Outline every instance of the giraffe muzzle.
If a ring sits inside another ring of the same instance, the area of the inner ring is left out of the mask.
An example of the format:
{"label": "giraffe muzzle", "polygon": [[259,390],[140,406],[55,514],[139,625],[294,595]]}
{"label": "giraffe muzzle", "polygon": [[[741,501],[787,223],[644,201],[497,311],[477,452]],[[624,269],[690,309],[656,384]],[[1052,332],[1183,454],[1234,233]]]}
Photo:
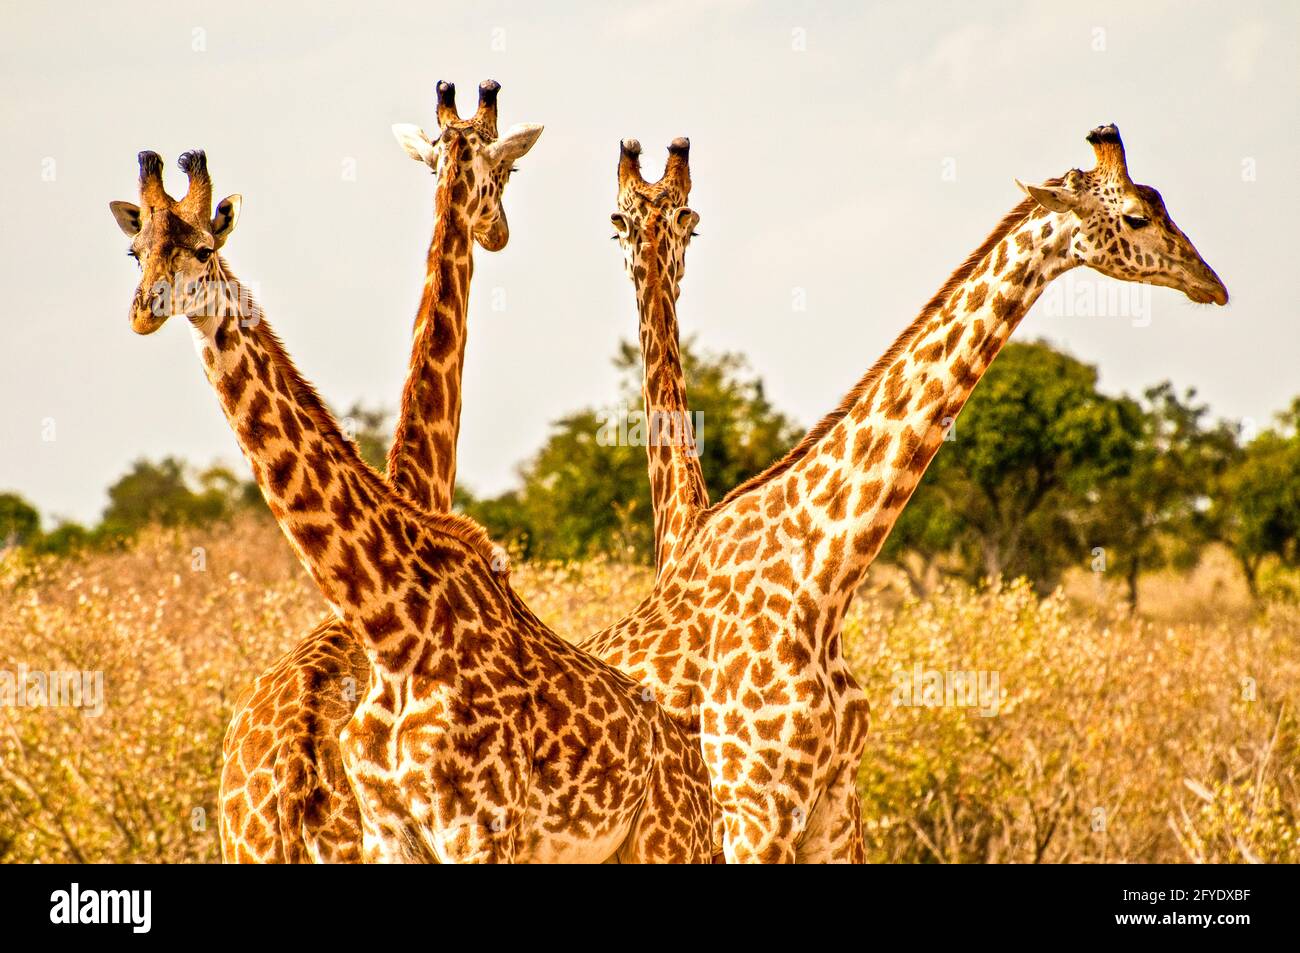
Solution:
{"label": "giraffe muzzle", "polygon": [[140,335],[147,335],[157,331],[167,320],[167,315],[159,316],[154,314],[151,309],[134,309],[131,316],[131,327],[134,332]]}
{"label": "giraffe muzzle", "polygon": [[156,285],[150,289],[138,289],[132,303],[130,318],[131,327],[134,332],[141,335],[151,334],[160,328],[170,315],[170,308],[166,290],[158,288]]}
{"label": "giraffe muzzle", "polygon": [[1212,303],[1219,306],[1225,306],[1229,300],[1229,292],[1220,278],[1209,266],[1199,262],[1199,267],[1194,270],[1192,280],[1184,290],[1188,298],[1194,302],[1205,304]]}

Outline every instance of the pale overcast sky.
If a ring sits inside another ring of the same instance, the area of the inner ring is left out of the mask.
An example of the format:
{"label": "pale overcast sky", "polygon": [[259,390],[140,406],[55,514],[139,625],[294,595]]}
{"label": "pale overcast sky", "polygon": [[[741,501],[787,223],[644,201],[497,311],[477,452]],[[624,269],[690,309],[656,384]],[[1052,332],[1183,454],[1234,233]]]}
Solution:
{"label": "pale overcast sky", "polygon": [[1093,161],[1083,135],[1105,121],[1120,125],[1134,179],[1160,188],[1172,214],[1232,291],[1228,309],[1194,306],[1175,292],[1155,288],[1145,317],[1049,314],[1042,300],[1017,333],[1021,341],[1043,336],[1100,367],[1105,389],[1132,392],[1165,378],[1197,388],[1218,415],[1266,421],[1300,391],[1293,229],[1298,212],[1298,4],[1292,1],[1215,3],[780,3],[674,0],[652,4],[401,3],[2,3],[0,125],[0,267],[9,300],[0,321],[0,487],[21,492],[47,514],[94,522],[105,503],[104,489],[138,457],[181,456],[199,464],[240,459],[236,445],[201,372],[183,322],[143,339],[129,331],[126,311],[138,276],[106,203],[135,197],[136,153],[148,147],[165,155],[173,193],[183,188],[175,157],[192,146],[207,149],[217,194],[243,193],[242,221],[224,252],[238,275],[251,284],[302,370],[335,406],[398,404],[431,224],[433,179],[399,150],[388,129],[394,121],[432,126],[434,82],[453,80],[467,112],[484,77],[501,81],[501,121],[546,124],[505,196],[513,234],[503,253],[476,252],[460,461],[462,482],[479,493],[503,490],[561,414],[614,399],[616,342],[636,336],[635,305],[610,228],[619,138],[637,136],[656,175],[670,139],[689,135],[700,237],[690,249],[680,308],[681,327],[709,349],[745,351],[776,404],[808,425],[835,403],[1019,196],[1012,178],[1035,181]]}

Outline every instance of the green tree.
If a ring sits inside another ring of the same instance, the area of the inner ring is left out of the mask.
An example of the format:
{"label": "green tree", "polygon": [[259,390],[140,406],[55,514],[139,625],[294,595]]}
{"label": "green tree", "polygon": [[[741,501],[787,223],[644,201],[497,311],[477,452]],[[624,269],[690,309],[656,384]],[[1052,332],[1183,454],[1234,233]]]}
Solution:
{"label": "green tree", "polygon": [[[707,354],[697,352],[693,337],[682,342],[682,362],[690,408],[697,426],[697,439],[702,471],[711,501],[715,501],[784,454],[803,435],[804,429],[773,407],[766,395],[762,380],[750,374],[746,359],[738,353]],[[623,341],[613,363],[622,374],[621,401],[628,407],[639,410],[642,405],[641,387],[643,368],[639,346]],[[649,496],[644,447],[640,450],[639,464],[648,506]]]}
{"label": "green tree", "polygon": [[[606,552],[649,561],[653,550],[653,523],[644,447],[620,440],[612,446],[601,435],[636,433],[636,418],[627,417],[640,412],[641,357],[636,345],[622,344],[614,362],[622,374],[618,408],[612,410],[582,409],[555,422],[544,446],[520,469],[521,487],[491,499],[462,498],[462,509],[483,523],[496,538],[518,540],[529,557],[575,559]],[[742,357],[735,354],[703,355],[687,340],[682,347],[683,370],[696,423],[702,470],[713,501],[784,453],[802,432],[791,420],[774,409]]]}
{"label": "green tree", "polygon": [[1097,370],[1041,342],[1008,344],[988,372],[956,421],[900,520],[898,539],[889,539],[882,557],[906,569],[908,557],[916,557],[922,567],[942,563],[969,579],[1027,576],[1041,589],[1052,589],[1064,569],[1082,561],[1074,524],[1101,482],[1129,472],[1140,431],[1140,411],[1132,401],[1111,398],[1096,391]]}
{"label": "green tree", "polygon": [[1194,565],[1211,533],[1207,512],[1211,487],[1231,458],[1236,446],[1234,431],[1225,424],[1209,425],[1207,406],[1195,402],[1195,391],[1189,391],[1181,398],[1168,381],[1146,390],[1138,419],[1140,431],[1128,471],[1101,480],[1086,501],[1086,513],[1077,523],[1082,548],[1098,546],[1105,550],[1106,570],[1122,574],[1130,609],[1137,610],[1139,576],[1144,572],[1170,566],[1187,570]]}
{"label": "green tree", "polygon": [[156,463],[146,460],[138,460],[127,473],[108,489],[109,505],[104,511],[99,532],[104,537],[129,535],[142,526],[152,523],[164,526],[202,525],[227,516],[232,510],[231,492],[221,486],[221,480],[216,470],[207,471],[208,484],[193,488],[185,463],[175,458],[168,457]]}
{"label": "green tree", "polygon": [[19,495],[12,493],[0,493],[0,550],[12,546],[25,545],[40,534],[40,516],[38,510]]}
{"label": "green tree", "polygon": [[343,415],[337,415],[344,432],[352,436],[363,459],[381,473],[385,472],[388,453],[392,443],[394,427],[390,422],[390,412],[379,408],[370,408],[357,401]]}
{"label": "green tree", "polygon": [[959,544],[964,526],[960,515],[948,505],[942,493],[934,488],[943,478],[935,469],[941,465],[937,456],[918,489],[900,514],[877,559],[882,564],[889,564],[903,572],[914,595],[921,597],[928,595],[937,579],[944,577],[964,578],[969,575],[963,567]]}
{"label": "green tree", "polygon": [[80,524],[69,521],[62,521],[51,531],[40,535],[34,539],[30,545],[31,550],[39,554],[65,556],[86,548],[95,546],[100,540],[95,531],[90,530]]}
{"label": "green tree", "polygon": [[1258,601],[1260,594],[1260,571],[1266,560],[1274,557],[1282,566],[1293,569],[1300,564],[1300,403],[1298,397],[1287,411],[1279,415],[1277,428],[1263,431],[1246,445],[1218,479],[1210,517],[1215,535],[1232,551],[1242,569],[1252,596]]}
{"label": "green tree", "polygon": [[554,422],[550,436],[534,458],[521,468],[522,487],[495,498],[472,503],[465,511],[483,524],[495,538],[518,542],[529,557],[575,559],[603,552],[646,554],[652,546],[648,489],[645,479],[645,452],[640,447],[599,445],[596,436],[605,421],[599,413],[588,408]]}
{"label": "green tree", "polygon": [[201,491],[218,495],[227,501],[226,511],[250,510],[264,515],[269,519],[270,515],[265,506],[261,492],[256,482],[252,479],[242,480],[234,472],[221,465],[213,465],[199,473],[197,479]]}

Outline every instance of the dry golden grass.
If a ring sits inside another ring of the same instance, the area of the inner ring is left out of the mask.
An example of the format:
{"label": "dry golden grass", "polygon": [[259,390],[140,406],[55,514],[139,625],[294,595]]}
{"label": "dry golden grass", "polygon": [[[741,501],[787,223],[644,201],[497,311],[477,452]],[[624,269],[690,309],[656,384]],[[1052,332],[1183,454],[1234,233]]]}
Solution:
{"label": "dry golden grass", "polygon": [[[1162,623],[1078,607],[1061,594],[1040,601],[1024,584],[983,593],[955,590],[889,610],[865,598],[847,623],[851,660],[873,703],[873,726],[860,774],[869,849],[878,862],[1223,862],[1300,860],[1296,826],[1300,813],[1300,738],[1296,716],[1300,661],[1300,613],[1277,606],[1256,622]],[[891,704],[894,671],[923,669],[997,672],[1002,695],[995,718],[961,707],[908,707]]]}
{"label": "dry golden grass", "polygon": [[[1217,595],[1193,578],[1179,599],[1175,580],[1156,581],[1179,621],[1133,621],[1111,613],[1109,596],[1036,598],[1022,586],[982,593],[951,589],[921,603],[900,599],[885,573],[858,601],[845,627],[850,656],[871,699],[874,725],[860,775],[869,850],[874,861],[1299,861],[1300,738],[1296,716],[1300,668],[1300,613],[1281,606],[1255,618],[1239,605],[1215,622]],[[0,708],[0,861],[215,861],[219,854],[214,813],[222,735],[238,692],[317,621],[323,608],[271,523],[251,518],[221,529],[149,533],[129,551],[75,560],[0,564],[0,670],[101,670],[108,707],[98,718],[67,708]],[[599,562],[582,566],[519,566],[514,581],[537,613],[564,635],[582,636],[621,616],[651,583],[648,570]],[[895,671],[923,669],[997,672],[1002,691],[996,718],[958,707],[904,707],[891,704]]]}

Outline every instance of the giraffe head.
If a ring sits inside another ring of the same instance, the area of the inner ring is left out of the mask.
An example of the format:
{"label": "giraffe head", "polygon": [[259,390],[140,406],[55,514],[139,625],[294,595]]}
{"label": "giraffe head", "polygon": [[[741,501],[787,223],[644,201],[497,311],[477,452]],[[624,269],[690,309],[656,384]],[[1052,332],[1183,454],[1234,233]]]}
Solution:
{"label": "giraffe head", "polygon": [[409,156],[429,166],[468,216],[471,232],[482,247],[490,251],[501,250],[509,240],[509,229],[502,202],[502,196],[515,162],[530,150],[544,128],[535,124],[516,124],[499,137],[497,129],[497,100],[500,84],[491,79],[480,84],[478,109],[470,119],[461,119],[456,109],[454,84],[443,81],[437,85],[437,117],[440,133],[432,139],[417,125],[399,124],[393,126],[393,133]]}
{"label": "giraffe head", "polygon": [[1092,171],[1071,170],[1061,178],[1036,187],[1017,183],[1043,208],[1078,218],[1070,253],[1077,261],[1113,278],[1170,287],[1181,291],[1194,302],[1226,305],[1229,296],[1224,284],[1169,215],[1157,189],[1133,182],[1129,176],[1124,149],[1118,129],[1112,124],[1096,128],[1086,137],[1096,153],[1097,165]]}
{"label": "giraffe head", "polygon": [[178,164],[190,179],[186,195],[178,201],[166,193],[162,181],[163,161],[157,153],[146,151],[138,154],[140,205],[119,201],[110,202],[110,208],[121,230],[132,240],[128,252],[140,265],[142,276],[133,298],[129,317],[133,330],[141,334],[153,333],[174,313],[187,313],[198,301],[205,299],[209,281],[219,269],[217,252],[231,234],[238,220],[242,199],[238,194],[225,197],[212,209],[212,191],[205,153],[201,149],[183,153]]}
{"label": "giraffe head", "polygon": [[610,216],[624,253],[627,272],[636,282],[648,275],[665,274],[669,276],[675,297],[684,272],[685,250],[699,221],[699,215],[686,205],[691,186],[689,167],[689,139],[677,137],[668,147],[668,158],[664,173],[658,181],[651,183],[642,178],[640,167],[641,144],[635,139],[624,139],[621,144],[618,171],[618,210]]}

